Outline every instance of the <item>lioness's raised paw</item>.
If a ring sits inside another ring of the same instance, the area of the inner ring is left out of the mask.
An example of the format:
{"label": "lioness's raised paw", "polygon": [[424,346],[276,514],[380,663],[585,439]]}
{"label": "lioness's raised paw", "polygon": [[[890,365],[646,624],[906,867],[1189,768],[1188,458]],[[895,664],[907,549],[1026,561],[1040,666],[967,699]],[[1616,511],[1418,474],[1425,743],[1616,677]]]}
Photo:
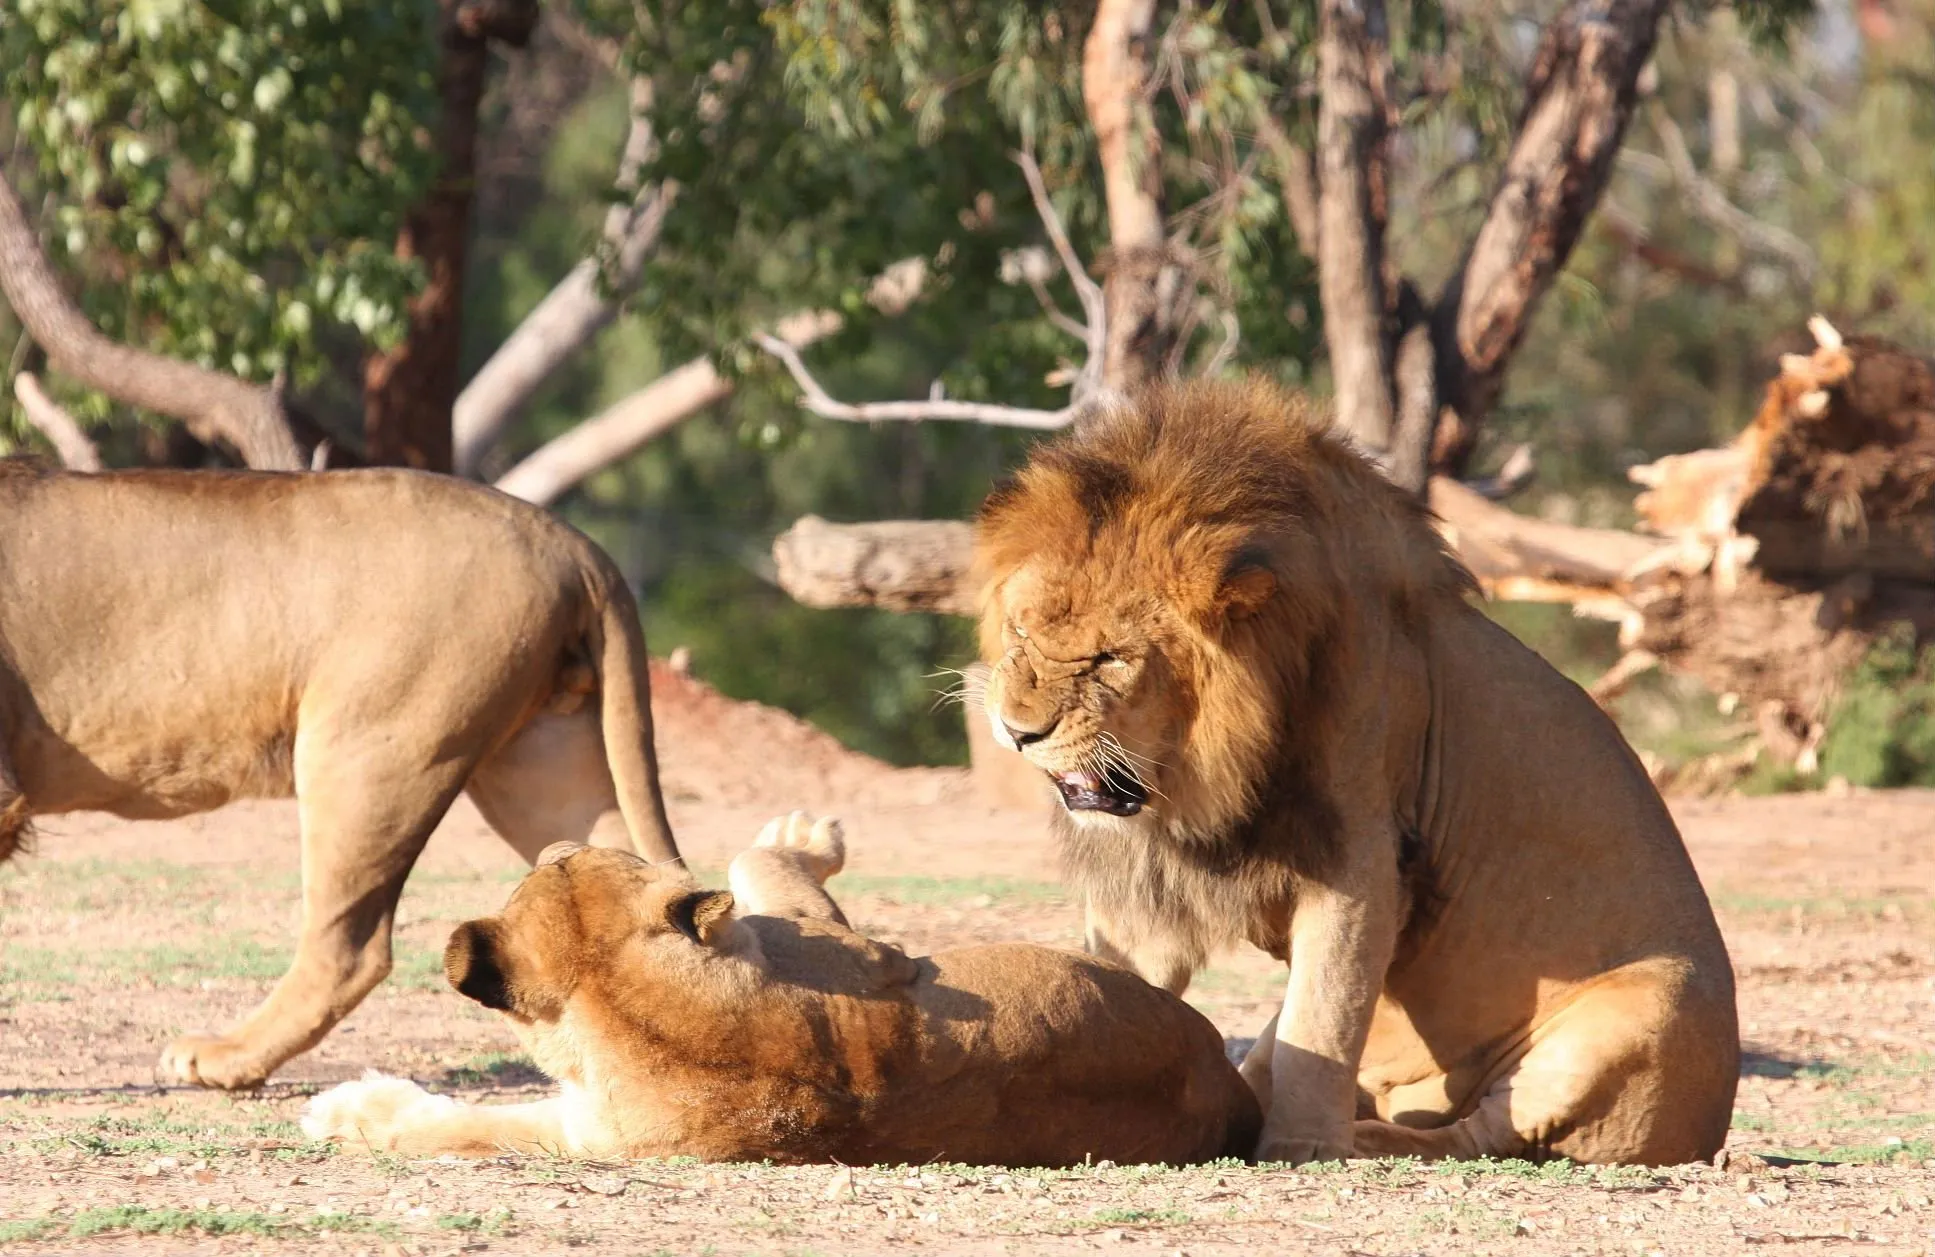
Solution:
{"label": "lioness's raised paw", "polygon": [[414,1082],[370,1071],[361,1079],[339,1085],[311,1099],[300,1120],[301,1130],[312,1139],[336,1139],[352,1146],[364,1146],[377,1151],[394,1151],[402,1137],[448,1113],[458,1106],[451,1098],[430,1093]]}
{"label": "lioness's raised paw", "polygon": [[754,840],[753,846],[789,851],[797,857],[802,867],[822,883],[842,870],[845,856],[843,825],[837,817],[827,816],[814,819],[803,811],[796,810],[767,823]]}

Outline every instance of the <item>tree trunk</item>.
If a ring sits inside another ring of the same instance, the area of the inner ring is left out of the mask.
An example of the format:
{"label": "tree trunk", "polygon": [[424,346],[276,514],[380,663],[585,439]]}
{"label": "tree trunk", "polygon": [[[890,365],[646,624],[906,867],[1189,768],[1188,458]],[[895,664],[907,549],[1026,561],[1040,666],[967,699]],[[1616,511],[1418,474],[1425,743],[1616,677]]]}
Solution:
{"label": "tree trunk", "polygon": [[1501,392],[1510,358],[1522,341],[1539,302],[1567,261],[1603,191],[1636,103],[1638,78],[1651,54],[1667,0],[1572,0],[1546,31],[1532,68],[1518,126],[1488,212],[1461,265],[1439,300],[1434,318],[1437,402],[1442,407],[1430,462],[1439,472],[1462,477],[1483,424]]}
{"label": "tree trunk", "polygon": [[1111,241],[1103,262],[1106,335],[1102,386],[1122,392],[1158,375],[1174,346],[1177,332],[1176,305],[1183,278],[1170,259],[1162,212],[1159,138],[1138,114],[1138,103],[1148,72],[1148,41],[1155,8],[1154,0],[1101,0],[1085,46],[1083,66],[1084,100],[1102,164]]}
{"label": "tree trunk", "polygon": [[179,419],[203,442],[226,441],[255,469],[300,470],[308,465],[290,430],[289,418],[279,389],[251,384],[237,377],[116,343],[93,326],[62,287],[11,184],[0,172],[0,289],[23,327],[45,353],[52,369],[121,403]]}
{"label": "tree trunk", "polygon": [[423,201],[410,212],[396,244],[397,256],[422,261],[427,283],[409,305],[406,338],[392,350],[372,353],[365,364],[363,394],[366,461],[375,465],[398,465],[443,472],[453,470],[453,412],[460,385],[463,286],[474,186],[478,109],[486,82],[491,38],[521,47],[539,18],[536,0],[440,0],[443,16],[439,90],[441,113],[438,125],[439,174]]}
{"label": "tree trunk", "polygon": [[1321,0],[1319,11],[1320,96],[1318,130],[1319,287],[1339,426],[1361,449],[1382,464],[1391,453],[1395,411],[1395,379],[1386,323],[1384,236],[1388,213],[1386,59],[1386,24],[1382,0]]}

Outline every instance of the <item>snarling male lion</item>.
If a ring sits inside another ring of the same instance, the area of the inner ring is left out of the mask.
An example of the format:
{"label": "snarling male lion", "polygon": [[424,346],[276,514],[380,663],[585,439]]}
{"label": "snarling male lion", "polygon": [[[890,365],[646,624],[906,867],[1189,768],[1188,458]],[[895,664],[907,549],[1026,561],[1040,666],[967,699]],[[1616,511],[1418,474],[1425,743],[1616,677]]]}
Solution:
{"label": "snarling male lion", "polygon": [[822,886],[845,860],[838,823],[794,814],[771,823],[727,871],[731,891],[702,891],[682,872],[653,867],[625,853],[563,844],[544,854],[499,916],[458,926],[446,950],[447,977],[462,994],[504,1013],[535,1063],[561,1083],[561,1094],[535,1103],[479,1107],[428,1093],[410,1081],[373,1075],[317,1096],[302,1119],[309,1135],[413,1155],[492,1155],[506,1150],[588,1157],[688,1156],[797,1162],[1070,1165],[1091,1158],[1181,1164],[1249,1150],[1261,1120],[1254,1096],[1225,1057],[1220,1034],[1189,1006],[1124,970],[1075,953],[1024,945],[973,946],[918,959],[852,931]]}
{"label": "snarling male lion", "polygon": [[1616,728],[1584,693],[1466,602],[1471,585],[1418,504],[1387,482],[1297,397],[1256,383],[1155,389],[1047,446],[986,504],[977,526],[987,710],[995,735],[1052,777],[1064,803],[1057,824],[1066,875],[1088,900],[1090,948],[1179,993],[1212,950],[1245,938],[1289,963],[1284,1005],[1242,1067],[1267,1107],[1258,1158],[1299,1162],[1347,1155],[1562,1156],[1589,1162],[1671,1163],[1711,1157],[1727,1133],[1739,1054],[1731,964],[1671,816]]}
{"label": "snarling male lion", "polygon": [[615,806],[637,850],[657,860],[678,859],[660,795],[652,734],[646,649],[631,596],[612,562],[588,539],[536,507],[445,476],[388,470],[293,474],[162,471],[72,475],[21,460],[0,460],[0,860],[17,845],[31,816],[95,809],[137,819],[185,816],[245,797],[297,797],[302,834],[303,926],[293,964],[260,1009],[226,1036],[180,1038],[163,1053],[163,1074],[218,1088],[251,1086],[318,1041],[389,972],[391,924],[400,889],[423,845],[459,791],[466,789],[495,830],[530,860],[553,841],[585,838]]}

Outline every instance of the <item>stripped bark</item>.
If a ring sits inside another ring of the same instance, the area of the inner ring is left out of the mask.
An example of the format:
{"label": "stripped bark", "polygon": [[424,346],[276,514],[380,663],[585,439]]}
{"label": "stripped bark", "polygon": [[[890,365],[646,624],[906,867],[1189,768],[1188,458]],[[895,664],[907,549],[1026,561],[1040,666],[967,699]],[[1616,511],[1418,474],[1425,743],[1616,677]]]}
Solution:
{"label": "stripped bark", "polygon": [[0,290],[24,328],[45,353],[50,366],[65,377],[121,403],[178,419],[203,443],[226,442],[253,468],[299,470],[308,463],[291,432],[290,416],[279,388],[255,385],[228,374],[113,342],[93,326],[64,288],[43,250],[13,187],[0,172]]}

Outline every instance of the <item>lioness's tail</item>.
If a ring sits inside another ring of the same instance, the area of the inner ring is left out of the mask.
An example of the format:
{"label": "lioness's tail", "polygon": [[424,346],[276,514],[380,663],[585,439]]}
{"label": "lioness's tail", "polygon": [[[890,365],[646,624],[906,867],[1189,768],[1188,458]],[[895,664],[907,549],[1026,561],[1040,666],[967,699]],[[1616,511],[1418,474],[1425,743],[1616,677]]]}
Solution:
{"label": "lioness's tail", "polygon": [[595,558],[584,574],[595,612],[589,630],[600,679],[602,737],[618,803],[637,854],[659,863],[681,859],[664,807],[659,779],[650,701],[649,662],[645,640],[629,590],[608,557],[593,547]]}

